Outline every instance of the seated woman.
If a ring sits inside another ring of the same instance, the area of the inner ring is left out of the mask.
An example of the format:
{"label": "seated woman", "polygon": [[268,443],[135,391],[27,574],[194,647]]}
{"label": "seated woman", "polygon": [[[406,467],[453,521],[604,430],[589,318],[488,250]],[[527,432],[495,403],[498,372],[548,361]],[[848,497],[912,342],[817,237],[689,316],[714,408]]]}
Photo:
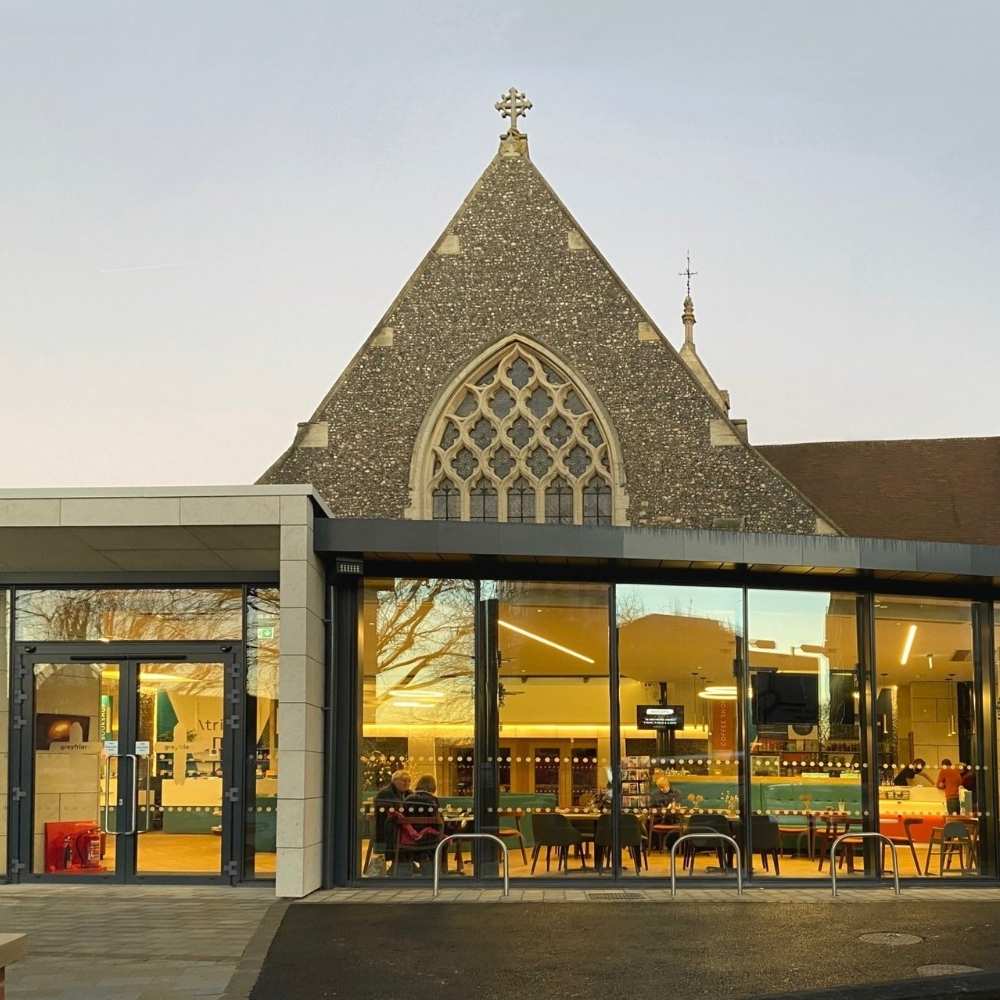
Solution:
{"label": "seated woman", "polygon": [[418,777],[414,790],[406,798],[401,812],[394,815],[398,829],[399,847],[406,856],[419,864],[432,860],[435,849],[444,833],[444,823],[436,793],[437,789],[436,779],[430,773]]}

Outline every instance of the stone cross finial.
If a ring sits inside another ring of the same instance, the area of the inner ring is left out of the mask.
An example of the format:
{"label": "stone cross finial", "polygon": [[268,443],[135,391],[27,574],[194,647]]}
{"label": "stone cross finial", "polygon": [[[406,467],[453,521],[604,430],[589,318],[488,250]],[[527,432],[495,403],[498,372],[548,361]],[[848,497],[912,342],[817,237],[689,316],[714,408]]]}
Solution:
{"label": "stone cross finial", "polygon": [[514,136],[519,137],[523,135],[517,127],[517,119],[524,116],[532,107],[532,103],[528,100],[523,92],[518,91],[515,87],[511,87],[495,105],[496,110],[500,113],[502,117],[510,119],[510,129],[500,137],[505,138]]}

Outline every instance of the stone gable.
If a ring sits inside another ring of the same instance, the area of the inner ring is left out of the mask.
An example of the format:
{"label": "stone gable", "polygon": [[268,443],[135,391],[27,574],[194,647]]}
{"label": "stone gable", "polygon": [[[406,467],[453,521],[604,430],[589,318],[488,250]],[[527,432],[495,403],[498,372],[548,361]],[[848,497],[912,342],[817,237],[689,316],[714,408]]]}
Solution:
{"label": "stone gable", "polygon": [[588,385],[609,415],[620,444],[628,507],[619,523],[710,527],[737,519],[745,530],[808,533],[833,529],[813,506],[753,448],[696,379],[564,207],[527,156],[526,140],[505,141],[446,229],[307,424],[301,425],[291,448],[262,476],[262,483],[312,483],[340,516],[399,518],[413,505],[410,493],[412,454],[426,416],[463,370],[504,338],[519,336],[541,345]]}

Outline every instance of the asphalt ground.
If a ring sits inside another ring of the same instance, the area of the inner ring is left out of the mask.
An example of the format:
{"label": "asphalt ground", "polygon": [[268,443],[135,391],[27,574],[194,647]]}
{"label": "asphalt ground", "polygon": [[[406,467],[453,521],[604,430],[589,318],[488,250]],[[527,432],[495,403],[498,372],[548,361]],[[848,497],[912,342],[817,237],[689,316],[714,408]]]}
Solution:
{"label": "asphalt ground", "polygon": [[[455,904],[443,903],[413,904],[291,905],[286,912],[251,993],[252,1000],[424,1000],[508,1000],[512,998],[674,1000],[808,996],[876,1000],[965,996],[1000,997],[1000,902],[897,901],[757,904],[711,903]],[[920,966],[935,964],[967,965],[990,971],[995,975],[923,979],[908,985]],[[861,942],[860,934],[897,931],[922,937],[920,944],[892,947]]]}

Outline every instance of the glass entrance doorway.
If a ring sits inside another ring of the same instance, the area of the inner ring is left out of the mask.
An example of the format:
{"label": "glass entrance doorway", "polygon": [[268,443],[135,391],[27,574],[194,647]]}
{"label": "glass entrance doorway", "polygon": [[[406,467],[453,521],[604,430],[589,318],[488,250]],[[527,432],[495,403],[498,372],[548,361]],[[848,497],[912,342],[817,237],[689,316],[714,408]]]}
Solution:
{"label": "glass entrance doorway", "polygon": [[25,708],[21,730],[21,768],[20,851],[32,876],[56,879],[129,881],[146,878],[219,879],[232,874],[225,860],[231,856],[234,755],[226,711],[226,690],[234,670],[231,656],[97,659],[35,655],[23,657],[19,685]]}

